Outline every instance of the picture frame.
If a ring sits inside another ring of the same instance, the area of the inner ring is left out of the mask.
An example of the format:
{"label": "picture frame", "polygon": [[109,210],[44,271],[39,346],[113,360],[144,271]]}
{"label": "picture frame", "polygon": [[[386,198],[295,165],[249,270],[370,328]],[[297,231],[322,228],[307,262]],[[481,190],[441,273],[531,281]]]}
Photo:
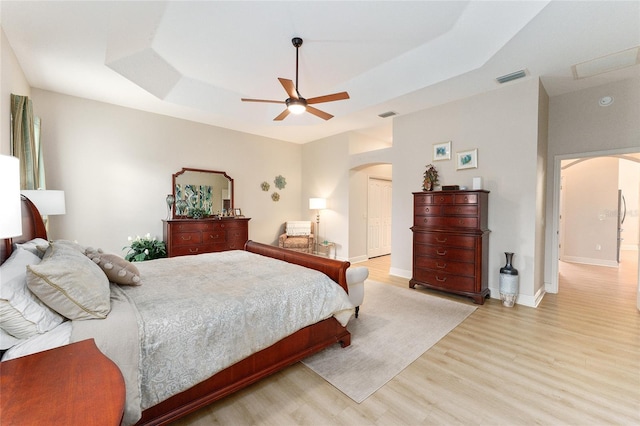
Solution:
{"label": "picture frame", "polygon": [[456,160],[457,170],[470,169],[478,167],[477,163],[478,159],[478,148],[457,152],[456,156]]}
{"label": "picture frame", "polygon": [[433,144],[433,161],[451,160],[451,141],[446,142],[438,143]]}
{"label": "picture frame", "polygon": [[234,208],[234,216],[237,217],[243,217],[241,210],[241,208]]}

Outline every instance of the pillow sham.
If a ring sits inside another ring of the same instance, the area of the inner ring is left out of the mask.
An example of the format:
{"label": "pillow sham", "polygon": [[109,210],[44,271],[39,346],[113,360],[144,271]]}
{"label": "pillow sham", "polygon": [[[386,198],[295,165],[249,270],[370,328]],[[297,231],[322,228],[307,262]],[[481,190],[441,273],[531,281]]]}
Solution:
{"label": "pillow sham", "polygon": [[56,242],[52,242],[40,264],[27,266],[27,286],[43,302],[58,313],[72,320],[97,319],[104,319],[110,311],[110,293],[109,282],[106,276],[100,268],[80,251]]}
{"label": "pillow sham", "polygon": [[114,254],[105,253],[100,249],[95,250],[95,249],[88,247],[85,252],[86,255],[103,270],[109,281],[122,285],[140,285],[140,275],[137,267],[130,262],[121,257]]}
{"label": "pillow sham", "polygon": [[41,263],[40,257],[18,246],[9,258],[0,267],[0,328],[17,338],[25,339],[39,333],[44,333],[60,324],[65,319],[52,310],[34,295],[27,287],[27,266]]}
{"label": "pillow sham", "polygon": [[15,246],[26,250],[36,255],[40,258],[42,258],[46,249],[49,245],[48,241],[42,238],[36,238],[31,240],[24,243],[16,243]]}
{"label": "pillow sham", "polygon": [[5,329],[0,328],[0,350],[4,350],[8,349],[17,344],[24,341],[23,339],[19,339],[13,336],[4,330]]}

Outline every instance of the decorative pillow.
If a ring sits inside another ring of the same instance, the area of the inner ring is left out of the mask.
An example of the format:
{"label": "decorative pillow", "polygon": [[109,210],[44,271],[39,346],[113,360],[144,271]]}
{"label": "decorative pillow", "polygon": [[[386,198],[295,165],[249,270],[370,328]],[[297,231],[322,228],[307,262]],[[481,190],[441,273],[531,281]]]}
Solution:
{"label": "decorative pillow", "polygon": [[44,333],[54,328],[65,319],[52,310],[34,295],[27,287],[27,281],[26,277],[28,265],[38,265],[41,261],[40,257],[18,246],[9,258],[0,267],[0,327],[10,334],[17,338],[25,339],[39,333]]}
{"label": "decorative pillow", "polygon": [[41,259],[49,245],[49,243],[47,240],[40,238],[36,238],[24,243],[16,243],[14,247],[19,247],[37,255]]}
{"label": "decorative pillow", "polygon": [[287,236],[309,236],[311,233],[311,221],[288,221],[286,224],[286,232]]}
{"label": "decorative pillow", "polygon": [[136,266],[121,257],[114,254],[106,254],[100,249],[96,250],[90,247],[85,250],[85,254],[103,270],[109,280],[114,283],[124,285],[140,285],[140,275]]}
{"label": "decorative pillow", "polygon": [[99,267],[81,252],[52,241],[40,264],[27,266],[27,287],[46,304],[60,314],[72,320],[93,319],[104,319],[110,311],[110,291],[108,279]]}
{"label": "decorative pillow", "polygon": [[58,245],[59,247],[63,246],[67,248],[73,249],[79,252],[84,253],[86,249],[86,247],[79,244],[75,241],[65,240],[56,240],[51,242],[54,243]]}

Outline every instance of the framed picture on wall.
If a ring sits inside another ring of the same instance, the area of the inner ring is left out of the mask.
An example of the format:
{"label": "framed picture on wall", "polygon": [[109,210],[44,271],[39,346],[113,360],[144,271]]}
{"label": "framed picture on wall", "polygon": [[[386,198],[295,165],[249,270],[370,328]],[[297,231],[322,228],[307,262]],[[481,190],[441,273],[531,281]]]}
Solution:
{"label": "framed picture on wall", "polygon": [[461,151],[457,153],[457,170],[477,168],[478,150],[476,149],[470,149],[472,150]]}
{"label": "framed picture on wall", "polygon": [[433,145],[433,161],[448,160],[451,158],[451,141],[441,143],[437,143]]}

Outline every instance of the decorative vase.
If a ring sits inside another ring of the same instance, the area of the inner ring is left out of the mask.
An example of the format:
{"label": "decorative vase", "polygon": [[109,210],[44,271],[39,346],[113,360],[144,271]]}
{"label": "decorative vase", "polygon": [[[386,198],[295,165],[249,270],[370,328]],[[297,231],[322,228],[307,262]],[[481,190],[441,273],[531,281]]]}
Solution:
{"label": "decorative vase", "polygon": [[504,306],[509,307],[513,307],[517,298],[519,289],[519,278],[517,269],[512,266],[512,262],[514,253],[509,252],[505,252],[506,260],[506,265],[500,269],[500,297]]}
{"label": "decorative vase", "polygon": [[166,197],[166,201],[168,210],[168,214],[167,219],[170,219],[171,217],[171,212],[172,208],[175,203],[175,198],[173,194],[168,194]]}
{"label": "decorative vase", "polygon": [[426,191],[432,191],[433,189],[433,182],[429,179],[424,179],[423,184],[423,190]]}

